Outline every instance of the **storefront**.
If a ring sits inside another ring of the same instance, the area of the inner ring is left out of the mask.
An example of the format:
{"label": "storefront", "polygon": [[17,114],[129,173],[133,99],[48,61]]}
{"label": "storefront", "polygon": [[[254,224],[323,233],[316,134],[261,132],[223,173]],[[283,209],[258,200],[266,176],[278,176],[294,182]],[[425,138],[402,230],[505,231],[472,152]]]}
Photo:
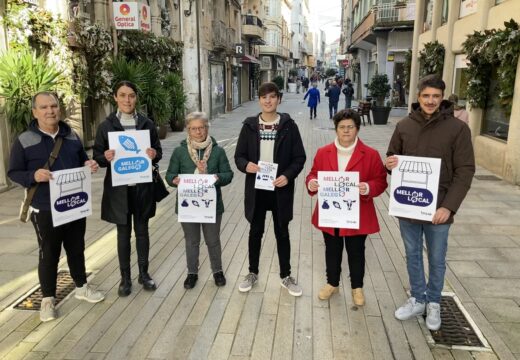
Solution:
{"label": "storefront", "polygon": [[225,113],[226,100],[225,87],[225,66],[224,62],[210,61],[210,68],[209,66],[210,74],[209,78],[210,104],[210,118],[214,118],[219,114]]}

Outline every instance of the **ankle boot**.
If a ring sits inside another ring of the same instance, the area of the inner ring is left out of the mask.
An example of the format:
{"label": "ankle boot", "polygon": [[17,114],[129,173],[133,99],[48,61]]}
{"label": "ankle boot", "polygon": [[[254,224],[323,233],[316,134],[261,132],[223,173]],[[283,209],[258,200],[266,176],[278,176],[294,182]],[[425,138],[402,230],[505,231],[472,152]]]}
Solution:
{"label": "ankle boot", "polygon": [[131,276],[130,269],[121,269],[121,282],[118,289],[118,295],[121,297],[125,297],[131,294],[131,290],[132,285],[131,280]]}
{"label": "ankle boot", "polygon": [[139,284],[142,284],[144,289],[150,291],[156,290],[157,287],[154,281],[150,276],[148,273],[148,264],[146,263],[144,264],[140,264],[139,267],[139,275],[138,280]]}

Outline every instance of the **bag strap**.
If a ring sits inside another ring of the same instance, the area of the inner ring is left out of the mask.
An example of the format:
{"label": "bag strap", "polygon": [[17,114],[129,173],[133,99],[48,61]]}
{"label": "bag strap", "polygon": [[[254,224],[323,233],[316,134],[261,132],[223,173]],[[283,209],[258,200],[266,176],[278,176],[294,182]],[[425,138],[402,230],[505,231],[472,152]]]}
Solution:
{"label": "bag strap", "polygon": [[[56,141],[55,142],[53,149],[50,155],[48,160],[43,168],[46,169],[50,169],[54,163],[57,158],[63,141],[63,137],[58,137]],[[39,184],[40,183],[37,183],[31,187],[27,192],[27,194],[24,201],[24,209],[26,208],[28,209],[31,203]]]}

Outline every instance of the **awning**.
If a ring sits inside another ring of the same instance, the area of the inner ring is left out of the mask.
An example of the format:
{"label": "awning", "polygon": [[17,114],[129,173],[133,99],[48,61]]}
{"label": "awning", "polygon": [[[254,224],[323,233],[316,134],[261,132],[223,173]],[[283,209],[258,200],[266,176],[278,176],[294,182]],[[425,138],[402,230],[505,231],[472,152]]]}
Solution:
{"label": "awning", "polygon": [[241,58],[241,62],[243,63],[247,63],[260,64],[260,61],[253,56],[249,55],[245,55]]}

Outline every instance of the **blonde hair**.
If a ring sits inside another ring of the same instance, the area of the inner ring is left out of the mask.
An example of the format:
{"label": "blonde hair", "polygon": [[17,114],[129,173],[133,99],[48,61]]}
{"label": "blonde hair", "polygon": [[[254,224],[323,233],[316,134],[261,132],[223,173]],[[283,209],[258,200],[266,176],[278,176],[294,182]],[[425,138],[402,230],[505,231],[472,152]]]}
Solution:
{"label": "blonde hair", "polygon": [[208,127],[209,127],[209,120],[207,114],[204,112],[195,111],[190,113],[186,116],[186,121],[185,119],[187,129],[189,127],[189,123],[194,120],[201,120],[203,121],[205,126]]}

